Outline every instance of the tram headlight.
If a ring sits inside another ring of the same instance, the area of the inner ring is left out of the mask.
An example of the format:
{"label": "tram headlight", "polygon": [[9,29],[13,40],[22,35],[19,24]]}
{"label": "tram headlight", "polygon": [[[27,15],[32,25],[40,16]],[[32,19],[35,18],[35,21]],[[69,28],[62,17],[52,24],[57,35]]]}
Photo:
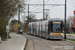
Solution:
{"label": "tram headlight", "polygon": [[63,33],[60,34],[63,35]]}
{"label": "tram headlight", "polygon": [[52,36],[52,33],[51,34]]}

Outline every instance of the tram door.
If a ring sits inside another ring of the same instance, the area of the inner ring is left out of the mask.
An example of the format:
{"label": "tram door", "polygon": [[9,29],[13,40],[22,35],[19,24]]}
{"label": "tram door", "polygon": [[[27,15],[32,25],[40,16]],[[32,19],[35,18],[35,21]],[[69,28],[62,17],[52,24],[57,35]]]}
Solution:
{"label": "tram door", "polygon": [[34,30],[35,32],[34,27],[34,23],[33,26],[33,36],[34,34]]}
{"label": "tram door", "polygon": [[48,34],[50,34],[50,33],[52,29],[51,30],[52,26],[52,24],[49,20],[48,25]]}
{"label": "tram door", "polygon": [[34,34],[34,25],[32,23],[32,34]]}
{"label": "tram door", "polygon": [[36,25],[37,24],[33,23],[33,35],[35,35],[36,31]]}

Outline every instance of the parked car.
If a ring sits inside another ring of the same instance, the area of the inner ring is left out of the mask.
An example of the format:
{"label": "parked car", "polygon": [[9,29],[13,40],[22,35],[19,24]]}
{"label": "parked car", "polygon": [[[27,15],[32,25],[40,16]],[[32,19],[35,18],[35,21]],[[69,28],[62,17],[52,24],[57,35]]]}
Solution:
{"label": "parked car", "polygon": [[23,32],[24,31],[20,30],[16,32],[18,33],[16,34],[20,33],[23,34]]}

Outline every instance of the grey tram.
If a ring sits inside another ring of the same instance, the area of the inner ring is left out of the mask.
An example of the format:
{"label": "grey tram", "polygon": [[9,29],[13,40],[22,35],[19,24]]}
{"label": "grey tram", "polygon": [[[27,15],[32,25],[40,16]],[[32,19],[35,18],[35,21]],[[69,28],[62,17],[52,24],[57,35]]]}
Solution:
{"label": "grey tram", "polygon": [[46,20],[34,22],[30,22],[28,25],[28,34],[41,37],[48,39],[63,39],[63,35],[62,37],[63,33],[63,21],[61,20],[54,20],[50,19],[52,20]]}

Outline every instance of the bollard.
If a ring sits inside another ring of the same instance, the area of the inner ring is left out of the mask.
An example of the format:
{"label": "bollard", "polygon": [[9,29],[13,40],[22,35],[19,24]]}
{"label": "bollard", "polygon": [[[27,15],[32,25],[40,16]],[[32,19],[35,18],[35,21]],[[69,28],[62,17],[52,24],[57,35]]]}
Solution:
{"label": "bollard", "polygon": [[1,36],[0,38],[0,43],[1,41]]}

